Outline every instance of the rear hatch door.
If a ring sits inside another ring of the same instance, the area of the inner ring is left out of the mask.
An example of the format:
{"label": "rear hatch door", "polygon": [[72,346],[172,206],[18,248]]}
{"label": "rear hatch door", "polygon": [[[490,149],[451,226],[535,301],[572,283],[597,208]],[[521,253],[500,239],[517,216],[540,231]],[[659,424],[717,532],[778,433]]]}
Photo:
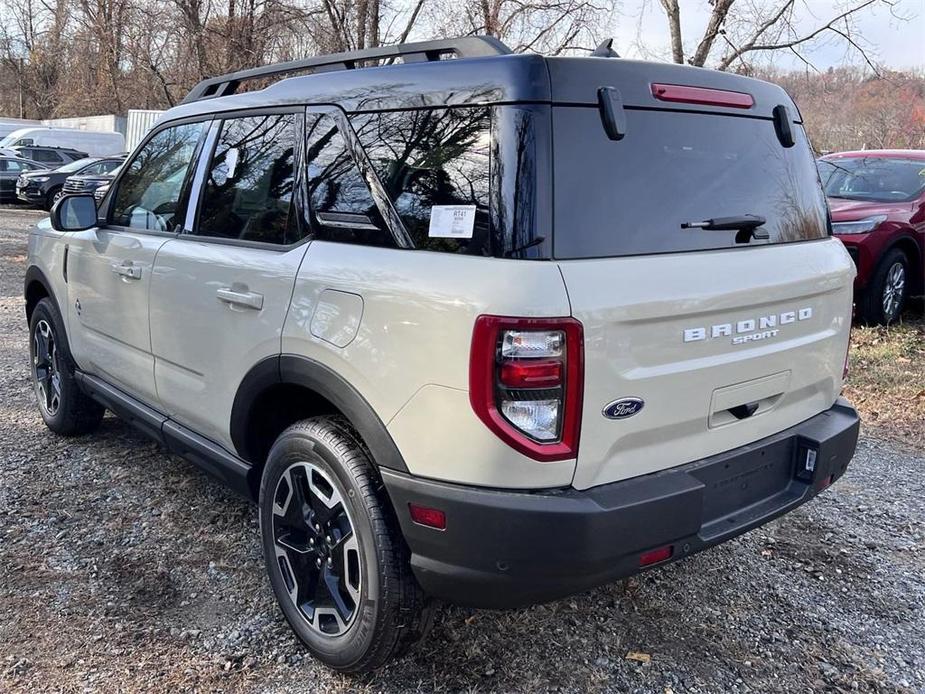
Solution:
{"label": "rear hatch door", "polygon": [[[590,86],[572,66],[559,77],[569,77],[570,103],[552,106],[554,163],[554,251],[568,291],[573,315],[583,323],[585,339],[585,386],[581,437],[574,486],[585,488],[676,466],[751,443],[828,410],[840,392],[850,324],[854,267],[841,244],[828,235],[827,211],[813,159],[794,105],[782,90],[763,82],[670,66],[653,76],[668,83],[750,95],[750,107],[663,101],[653,96],[652,75],[629,69],[623,61],[590,59]],[[616,87],[623,97],[625,135],[616,141],[605,132],[593,85]],[[756,237],[744,229],[710,230],[697,226],[713,218],[763,218]],[[772,114],[778,104],[785,107],[794,142],[788,147],[778,134]],[[556,61],[550,61],[554,94],[557,82]],[[699,100],[710,99],[709,91],[696,93]]]}

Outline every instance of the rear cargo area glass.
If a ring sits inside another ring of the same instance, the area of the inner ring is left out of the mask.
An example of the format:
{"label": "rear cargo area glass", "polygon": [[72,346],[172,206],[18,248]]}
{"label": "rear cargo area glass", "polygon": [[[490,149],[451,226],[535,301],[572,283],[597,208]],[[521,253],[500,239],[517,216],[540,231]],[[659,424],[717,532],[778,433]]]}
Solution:
{"label": "rear cargo area glass", "polygon": [[[597,108],[555,106],[553,110],[554,156],[554,257],[561,259],[607,257],[742,247],[820,239],[827,236],[826,209],[813,158],[801,126],[794,124],[796,144],[788,149],[780,144],[770,119],[679,111],[627,108],[627,134],[619,141],[607,139]],[[741,215],[759,215],[767,220],[763,227],[771,238],[736,244],[736,231],[711,231],[681,228],[684,223]]]}

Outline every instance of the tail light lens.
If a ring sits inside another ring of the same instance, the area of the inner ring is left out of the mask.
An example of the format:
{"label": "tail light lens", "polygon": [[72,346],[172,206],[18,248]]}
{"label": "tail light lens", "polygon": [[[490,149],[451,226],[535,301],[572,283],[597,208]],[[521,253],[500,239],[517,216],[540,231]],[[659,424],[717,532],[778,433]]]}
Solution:
{"label": "tail light lens", "polygon": [[481,315],[475,322],[470,360],[470,401],[477,416],[499,437],[518,451],[536,460],[546,462],[577,457],[583,385],[583,336],[581,323],[572,318],[528,319]]}

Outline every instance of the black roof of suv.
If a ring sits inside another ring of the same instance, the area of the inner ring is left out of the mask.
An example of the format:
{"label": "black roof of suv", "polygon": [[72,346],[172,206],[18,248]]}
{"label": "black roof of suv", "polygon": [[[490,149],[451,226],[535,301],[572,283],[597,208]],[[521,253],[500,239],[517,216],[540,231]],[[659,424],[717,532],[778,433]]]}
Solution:
{"label": "black roof of suv", "polygon": [[[600,57],[548,57],[532,54],[515,54],[499,40],[484,35],[383,47],[280,63],[206,79],[193,88],[179,106],[169,112],[171,118],[233,108],[305,102],[336,103],[346,111],[361,111],[521,102],[598,106],[598,89],[608,85],[618,86],[624,106],[702,110],[702,104],[676,102],[669,104],[652,93],[653,83],[676,84],[696,83],[699,87],[746,92],[755,98],[748,114],[771,118],[774,106],[785,104],[799,120],[797,109],[784,90],[770,83],[738,75],[682,65]],[[259,91],[236,93],[248,81],[284,76],[299,73]],[[710,107],[740,113],[740,107]]]}

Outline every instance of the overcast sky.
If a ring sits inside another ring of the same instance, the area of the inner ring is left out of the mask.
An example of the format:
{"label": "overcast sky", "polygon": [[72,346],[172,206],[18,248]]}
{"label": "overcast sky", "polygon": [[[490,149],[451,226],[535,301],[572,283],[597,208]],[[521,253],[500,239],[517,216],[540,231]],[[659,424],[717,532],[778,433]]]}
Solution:
{"label": "overcast sky", "polygon": [[[872,6],[856,16],[855,25],[858,32],[866,38],[875,60],[893,69],[925,68],[925,0],[898,0],[892,13],[909,18],[907,22],[896,18],[886,6]],[[615,46],[620,54],[629,57],[655,58],[669,56],[669,41],[667,25],[659,0],[623,0],[616,18]],[[828,38],[803,51],[816,67],[823,69],[848,63],[863,65],[863,59],[854,51],[846,50],[844,41]],[[685,54],[690,55],[702,35],[710,10],[707,0],[680,0]],[[847,3],[836,0],[802,0],[798,21],[798,30],[809,32],[843,11]],[[798,68],[804,64],[786,51],[774,53],[774,63],[783,68]],[[757,5],[771,0],[754,0]]]}

